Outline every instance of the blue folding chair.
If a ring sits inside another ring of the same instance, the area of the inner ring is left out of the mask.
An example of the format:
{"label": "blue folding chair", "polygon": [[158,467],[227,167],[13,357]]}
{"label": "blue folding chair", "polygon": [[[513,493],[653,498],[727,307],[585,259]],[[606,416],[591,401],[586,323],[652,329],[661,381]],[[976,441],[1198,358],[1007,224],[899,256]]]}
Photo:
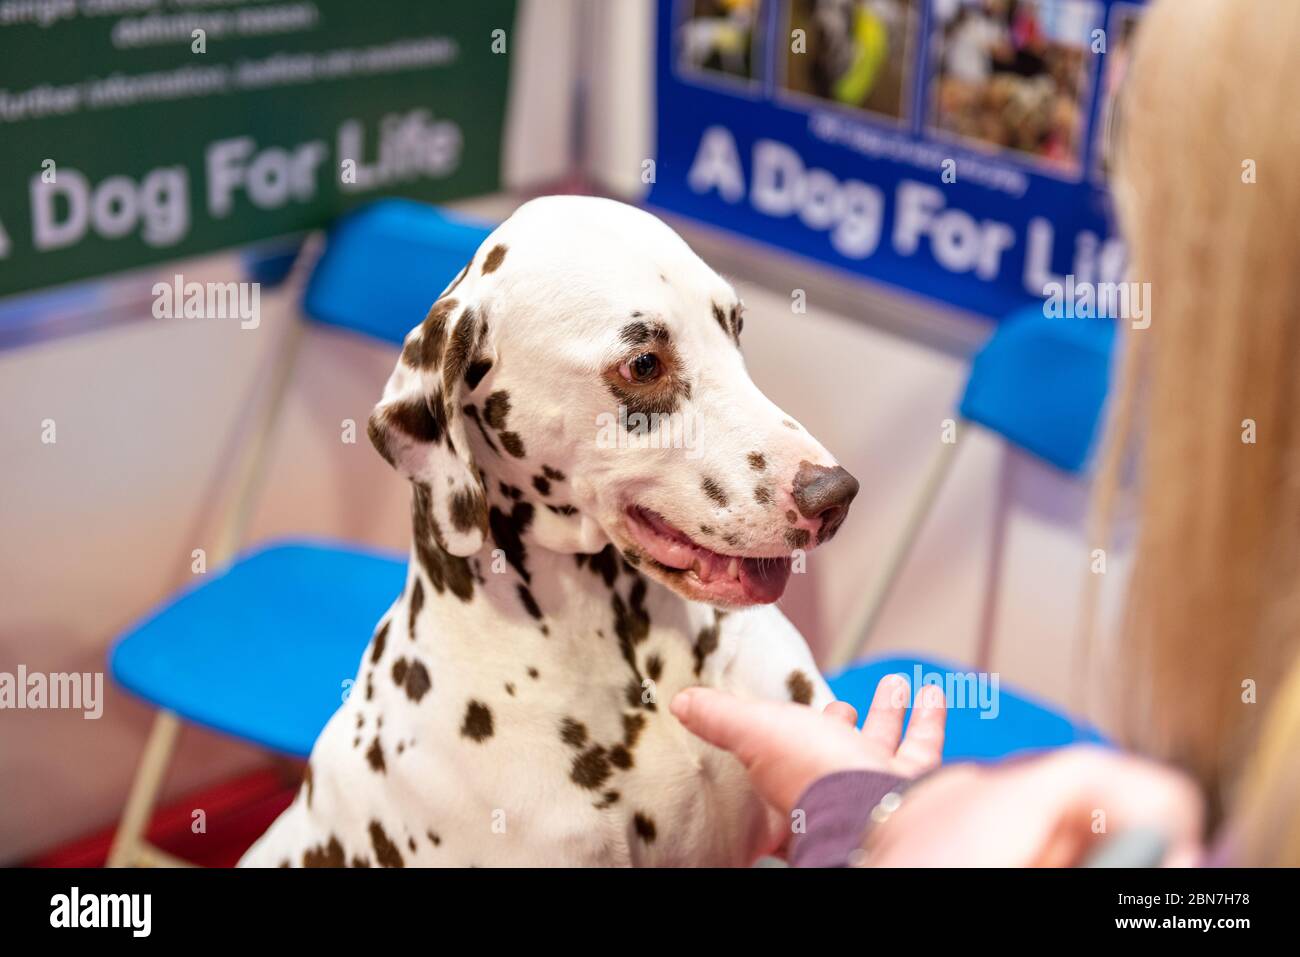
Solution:
{"label": "blue folding chair", "polygon": [[[1072,476],[1085,472],[1096,442],[1108,387],[1115,332],[1114,319],[1048,318],[1041,305],[1031,305],[1004,319],[974,359],[954,422],[954,441],[941,444],[923,478],[894,547],[889,552],[878,576],[868,587],[841,644],[831,655],[831,667],[843,667],[856,659],[867,642],[955,460],[961,437],[973,423],[1002,436],[1010,446],[1024,451]],[[1057,731],[1074,723],[1037,705],[1023,714],[1040,718],[1039,724],[1017,720],[1004,725],[1015,733],[993,732],[988,721],[972,726],[972,734],[989,736],[982,751],[972,741],[970,753],[987,753],[988,748],[1043,747],[1059,738]],[[869,662],[843,672],[837,679],[846,687],[857,688],[855,674],[884,676],[884,662]],[[991,654],[991,626],[988,614],[975,658],[976,668],[986,668]],[[1000,527],[996,530],[992,566],[1000,563]],[[959,751],[968,747],[959,736]]]}
{"label": "blue folding chair", "polygon": [[[241,463],[234,505],[212,559],[221,570],[166,603],[116,641],[110,655],[110,669],[118,684],[159,708],[108,858],[108,866],[185,865],[143,839],[182,721],[193,722],[292,756],[306,757],[321,729],[343,699],[374,625],[405,584],[406,559],[336,543],[301,541],[277,543],[235,556],[265,463],[266,453],[293,369],[304,326],[327,325],[398,346],[489,234],[490,228],[411,201],[386,200],[366,207],[334,224],[304,294],[303,321],[296,323],[277,359],[274,380],[257,429]],[[254,265],[253,275],[282,277],[290,251],[276,250],[277,261]]]}

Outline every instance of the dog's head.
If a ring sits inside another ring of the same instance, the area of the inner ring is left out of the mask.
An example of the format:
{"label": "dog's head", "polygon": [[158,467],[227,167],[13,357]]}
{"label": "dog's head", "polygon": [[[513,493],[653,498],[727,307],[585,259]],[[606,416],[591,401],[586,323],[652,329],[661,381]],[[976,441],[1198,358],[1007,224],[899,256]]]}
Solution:
{"label": "dog's head", "polygon": [[729,608],[779,599],[790,573],[792,555],[831,538],[843,520],[859,485],[818,442],[765,396],[748,377],[740,350],[744,310],[734,290],[660,220],[634,207],[594,197],[549,197],[528,202],[494,232],[406,341],[402,356],[370,421],[370,436],[383,455],[413,481],[428,507],[437,544],[454,555],[466,556],[482,548],[489,525],[497,539],[525,531],[546,548],[595,553],[611,542],[645,573],[689,598]]}

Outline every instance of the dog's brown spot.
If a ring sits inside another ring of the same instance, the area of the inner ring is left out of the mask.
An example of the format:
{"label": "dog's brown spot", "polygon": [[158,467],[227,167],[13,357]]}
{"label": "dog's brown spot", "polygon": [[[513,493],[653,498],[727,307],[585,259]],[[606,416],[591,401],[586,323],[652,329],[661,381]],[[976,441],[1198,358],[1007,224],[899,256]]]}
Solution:
{"label": "dog's brown spot", "polygon": [[702,669],[707,658],[717,649],[719,642],[719,626],[716,620],[714,624],[701,629],[693,646],[694,664],[694,673],[697,677],[701,675]]}
{"label": "dog's brown spot", "polygon": [[573,747],[581,748],[586,744],[588,735],[585,725],[570,717],[565,717],[561,723],[560,736],[563,742]]}
{"label": "dog's brown spot", "polygon": [[511,682],[506,682],[504,687],[508,695],[515,696],[516,692],[515,685]]}
{"label": "dog's brown spot", "polygon": [[400,687],[404,684],[408,666],[407,660],[403,657],[394,661],[392,668],[392,676],[394,683]]}
{"label": "dog's brown spot", "polygon": [[712,303],[712,309],[713,315],[720,328],[730,338],[732,333],[728,323],[726,314],[722,308],[716,303]]}
{"label": "dog's brown spot", "polygon": [[484,402],[484,415],[489,425],[498,430],[504,429],[511,406],[508,392],[504,390],[499,390],[490,394]]}
{"label": "dog's brown spot", "polygon": [[481,742],[492,736],[494,732],[493,717],[489,708],[481,702],[474,700],[468,702],[461,730],[462,735],[476,742]]}
{"label": "dog's brown spot", "polygon": [[371,866],[369,860],[362,856],[358,855],[353,857],[351,862],[350,867],[355,868],[363,868],[367,869]]}
{"label": "dog's brown spot", "polygon": [[464,406],[463,411],[475,424],[478,430],[484,439],[489,449],[494,453],[498,452],[497,446],[493,440],[491,435],[486,428],[479,414],[477,407],[471,403]]}
{"label": "dog's brown spot", "polygon": [[472,598],[474,581],[471,567],[465,558],[454,556],[446,551],[439,528],[433,516],[431,491],[427,485],[414,482],[412,504],[413,539],[418,561],[439,595],[448,589],[457,597],[467,602]]}
{"label": "dog's brown spot", "polygon": [[469,486],[458,489],[452,494],[450,500],[450,513],[455,530],[464,533],[477,529],[483,532],[487,531],[487,515],[486,502],[480,488]]}
{"label": "dog's brown spot", "polygon": [[386,641],[390,624],[389,620],[385,620],[378,629],[373,639],[371,659],[372,664],[377,663],[382,656],[386,646]]}
{"label": "dog's brown spot", "polygon": [[416,575],[410,600],[408,623],[410,639],[415,640],[417,619],[424,603],[424,589],[422,580]]}
{"label": "dog's brown spot", "polygon": [[756,502],[763,505],[769,505],[772,501],[772,497],[771,490],[764,486],[759,486],[754,489],[754,497]]}
{"label": "dog's brown spot", "polygon": [[794,510],[786,510],[785,516],[788,522],[792,524],[796,523],[798,520],[798,516]]}
{"label": "dog's brown spot", "polygon": [[500,244],[493,247],[489,252],[485,258],[482,269],[482,274],[486,275],[495,271],[503,262],[507,252],[507,246]]}
{"label": "dog's brown spot", "polygon": [[701,487],[705,494],[717,505],[724,508],[728,506],[728,499],[725,493],[715,480],[710,477],[706,477],[702,480]]}
{"label": "dog's brown spot", "polygon": [[792,701],[800,704],[809,705],[813,699],[814,691],[812,682],[803,671],[796,669],[789,674],[786,681],[786,686]]}
{"label": "dog's brown spot", "polygon": [[523,539],[534,518],[534,508],[529,502],[516,501],[508,514],[494,505],[489,512],[489,526],[493,540],[502,551],[507,561],[518,573],[526,584],[532,581],[527,565],[527,550]]}
{"label": "dog's brown spot", "polygon": [[426,832],[426,836],[432,845],[436,847],[440,846],[441,842],[441,836],[430,830]]}
{"label": "dog's brown spot", "polygon": [[524,458],[526,453],[523,442],[518,433],[512,432],[500,432],[499,437],[502,447],[512,456],[516,458]]}
{"label": "dog's brown spot", "polygon": [[646,664],[646,671],[649,678],[654,681],[658,681],[662,675],[663,663],[659,655],[653,654],[648,657]]}
{"label": "dog's brown spot", "polygon": [[810,538],[810,533],[807,529],[797,528],[790,528],[785,531],[784,539],[787,546],[792,549],[798,549],[806,546]]}
{"label": "dog's brown spot", "polygon": [[754,451],[747,454],[747,460],[751,468],[756,471],[762,471],[767,465],[765,457],[761,452]]}
{"label": "dog's brown spot", "polygon": [[654,842],[656,837],[656,827],[654,822],[649,816],[639,811],[634,814],[634,827],[637,834],[646,844],[650,844]]}
{"label": "dog's brown spot", "polygon": [[431,689],[432,685],[428,670],[422,662],[415,660],[410,665],[405,676],[404,686],[408,698],[418,704],[426,693]]}
{"label": "dog's brown spot", "polygon": [[449,315],[459,304],[454,298],[443,298],[433,304],[422,323],[419,332],[408,339],[403,347],[402,358],[407,365],[417,369],[434,369],[441,363],[446,341],[446,323]]}
{"label": "dog's brown spot", "polygon": [[534,667],[530,667],[526,670],[529,677],[535,680],[539,678],[539,671]]}
{"label": "dog's brown spot", "polygon": [[390,839],[378,821],[372,820],[369,825],[369,832],[376,859],[380,867],[387,868],[404,868],[404,861],[397,846]]}
{"label": "dog's brown spot", "polygon": [[373,771],[380,773],[386,773],[386,765],[383,750],[377,735],[366,753],[367,760]]}
{"label": "dog's brown spot", "polygon": [[522,583],[517,585],[517,590],[522,604],[529,615],[536,620],[541,620],[543,616],[542,612],[535,598],[528,587]]}
{"label": "dog's brown spot", "polygon": [[612,773],[608,756],[604,748],[598,745],[593,745],[574,758],[570,778],[581,787],[592,790],[599,788],[609,777]]}
{"label": "dog's brown spot", "polygon": [[337,837],[331,835],[327,844],[304,850],[302,867],[307,868],[338,868],[346,866],[346,860],[343,848]]}
{"label": "dog's brown spot", "polygon": [[626,770],[633,766],[633,758],[631,752],[625,745],[619,744],[610,749],[609,753],[610,763],[619,769]]}
{"label": "dog's brown spot", "polygon": [[454,395],[457,382],[465,372],[471,360],[477,353],[484,329],[479,313],[473,306],[468,306],[457,322],[451,335],[444,359],[443,376],[443,387],[448,398]]}

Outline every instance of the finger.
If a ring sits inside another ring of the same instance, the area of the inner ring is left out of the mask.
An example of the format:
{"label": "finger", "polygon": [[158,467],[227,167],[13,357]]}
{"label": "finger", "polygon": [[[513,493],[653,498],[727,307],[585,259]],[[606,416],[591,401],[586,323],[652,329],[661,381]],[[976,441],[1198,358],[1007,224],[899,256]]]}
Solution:
{"label": "finger", "polygon": [[910,699],[910,683],[901,675],[886,675],[878,684],[863,726],[862,734],[866,747],[880,755],[892,758],[899,745],[903,727],[904,715]]}
{"label": "finger", "polygon": [[842,722],[851,727],[856,727],[858,715],[856,709],[847,702],[837,700],[828,704],[822,713]]}
{"label": "finger", "polygon": [[898,749],[895,766],[900,772],[912,775],[918,774],[940,764],[945,736],[946,718],[946,703],[942,689],[932,684],[921,689],[919,704],[913,711],[906,733]]}
{"label": "finger", "polygon": [[687,729],[709,743],[735,754],[747,767],[760,755],[781,749],[796,727],[794,723],[782,720],[780,713],[782,705],[771,702],[743,699],[710,688],[694,687],[679,692],[671,702],[670,710]]}

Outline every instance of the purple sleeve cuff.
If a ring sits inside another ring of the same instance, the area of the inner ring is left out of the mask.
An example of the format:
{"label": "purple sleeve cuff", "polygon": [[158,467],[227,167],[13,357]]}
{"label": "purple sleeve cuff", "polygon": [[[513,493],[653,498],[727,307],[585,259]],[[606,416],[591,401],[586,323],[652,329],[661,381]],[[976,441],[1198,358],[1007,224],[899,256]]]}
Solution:
{"label": "purple sleeve cuff", "polygon": [[864,836],[870,823],[871,812],[885,795],[900,787],[907,779],[884,772],[852,770],[832,773],[817,780],[805,791],[795,809],[804,811],[804,833],[795,833],[789,851],[788,860],[790,867],[843,867],[851,865],[854,852],[861,848]]}

